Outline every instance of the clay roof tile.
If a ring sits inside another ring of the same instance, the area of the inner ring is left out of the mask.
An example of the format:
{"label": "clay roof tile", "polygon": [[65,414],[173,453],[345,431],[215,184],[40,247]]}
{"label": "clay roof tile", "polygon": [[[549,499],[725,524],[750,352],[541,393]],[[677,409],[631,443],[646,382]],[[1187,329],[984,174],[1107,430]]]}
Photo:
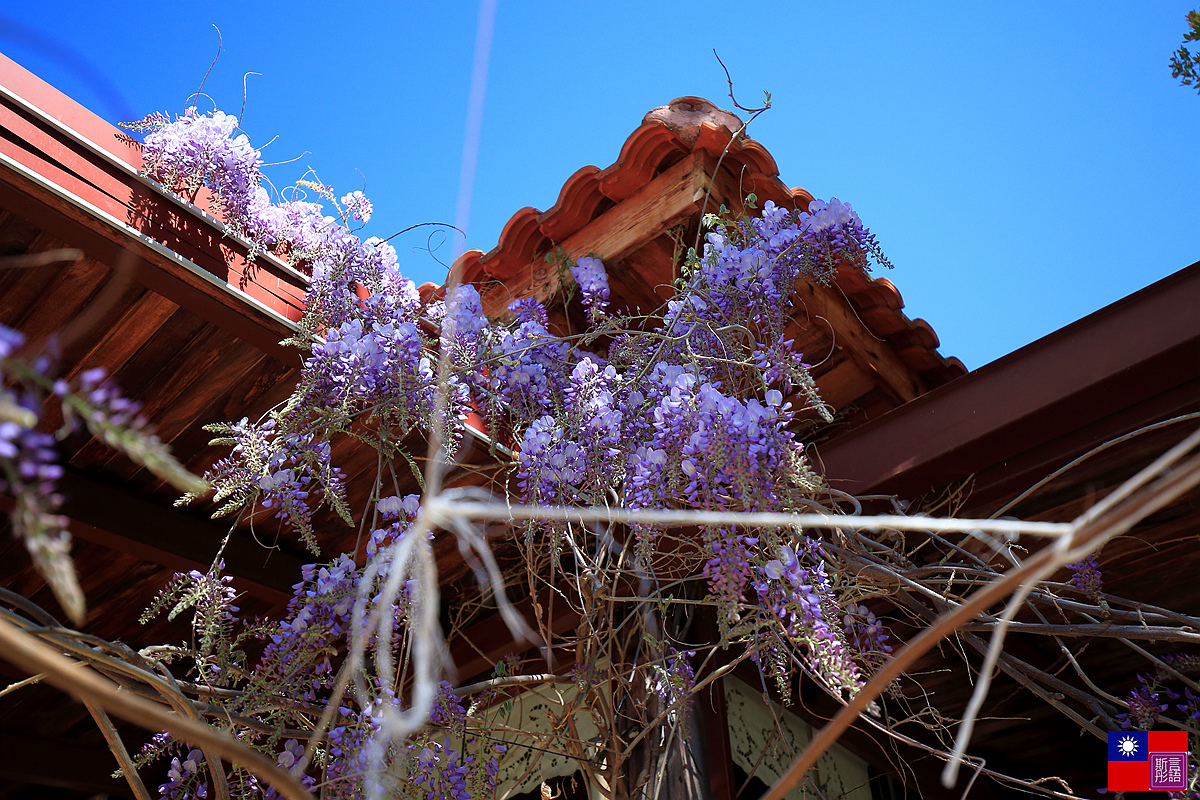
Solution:
{"label": "clay roof tile", "polygon": [[[459,279],[479,285],[503,283],[509,293],[520,294],[546,282],[537,276],[542,258],[687,158],[702,158],[712,173],[721,173],[731,199],[755,192],[760,205],[767,201],[805,210],[813,198],[804,188],[789,188],[779,180],[777,163],[764,146],[744,135],[742,119],[699,97],[682,97],[650,111],[623,144],[615,162],[604,168],[584,166],[566,180],[554,205],[543,213],[533,208],[520,209],[506,224],[495,247],[487,253],[469,249],[454,263]],[[874,278],[862,269],[843,267],[835,277],[834,295],[852,307],[838,314],[848,325],[861,324],[863,340],[882,340],[888,344],[892,394],[902,400],[912,392],[896,390],[906,380],[899,373],[908,370],[919,393],[967,372],[961,361],[938,354],[939,340],[927,322],[910,320],[903,312],[903,301],[897,288],[887,278]],[[626,273],[642,262],[636,258],[623,265]],[[880,367],[873,363],[861,365],[871,372]],[[662,298],[646,297],[644,301],[655,304]]]}

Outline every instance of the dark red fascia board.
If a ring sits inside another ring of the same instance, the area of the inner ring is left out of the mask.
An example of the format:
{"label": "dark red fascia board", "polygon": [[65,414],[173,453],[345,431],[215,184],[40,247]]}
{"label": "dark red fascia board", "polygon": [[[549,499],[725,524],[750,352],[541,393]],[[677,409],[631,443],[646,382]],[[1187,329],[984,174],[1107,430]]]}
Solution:
{"label": "dark red fascia board", "polygon": [[38,77],[4,55],[0,53],[0,84],[51,117],[102,148],[115,158],[123,161],[135,170],[142,168],[140,149],[130,141],[119,137],[122,132],[110,123]]}
{"label": "dark red fascia board", "polygon": [[975,371],[954,380],[817,449],[817,461],[834,487],[855,494],[892,493],[908,499],[1009,458],[1061,434],[1064,425],[1082,426],[1200,377],[1200,266],[1200,261]]}

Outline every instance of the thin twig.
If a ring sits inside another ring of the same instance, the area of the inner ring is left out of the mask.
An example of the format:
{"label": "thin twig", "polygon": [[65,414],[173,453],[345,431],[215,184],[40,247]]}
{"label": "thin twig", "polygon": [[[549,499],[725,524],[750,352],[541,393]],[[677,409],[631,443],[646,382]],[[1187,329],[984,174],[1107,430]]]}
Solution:
{"label": "thin twig", "polygon": [[151,796],[144,784],[124,744],[106,712],[97,703],[84,699],[84,704],[100,729],[110,750],[114,754],[122,773],[134,794],[136,800],[151,800]]}

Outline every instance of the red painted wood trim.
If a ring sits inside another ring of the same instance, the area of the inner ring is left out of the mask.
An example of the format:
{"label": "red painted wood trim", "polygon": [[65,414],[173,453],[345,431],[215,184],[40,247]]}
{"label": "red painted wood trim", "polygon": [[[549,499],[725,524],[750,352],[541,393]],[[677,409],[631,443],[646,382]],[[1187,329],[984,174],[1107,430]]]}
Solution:
{"label": "red painted wood trim", "polygon": [[122,140],[119,129],[2,54],[0,54],[0,83],[24,100],[78,133],[137,170],[142,167],[142,156],[139,148]]}
{"label": "red painted wood trim", "polygon": [[[222,226],[203,216],[189,212],[185,204],[152,188],[137,176],[108,161],[105,154],[137,170],[143,166],[139,147],[126,143],[126,135],[0,55],[0,83],[20,99],[89,140],[102,154],[75,140],[68,131],[59,130],[10,98],[0,99],[0,125],[11,135],[0,139],[0,152],[68,193],[142,232],[224,281],[230,286],[294,322],[302,316],[307,280],[263,257],[249,263],[245,247],[227,236]],[[208,193],[202,193],[200,209],[212,213],[203,203]]]}

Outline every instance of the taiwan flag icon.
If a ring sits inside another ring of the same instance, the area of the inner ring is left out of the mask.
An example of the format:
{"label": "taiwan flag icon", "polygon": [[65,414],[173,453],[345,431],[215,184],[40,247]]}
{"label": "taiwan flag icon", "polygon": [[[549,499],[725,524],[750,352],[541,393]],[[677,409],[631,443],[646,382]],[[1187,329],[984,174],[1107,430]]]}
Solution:
{"label": "taiwan flag icon", "polygon": [[1146,791],[1150,790],[1181,791],[1187,787],[1188,735],[1186,731],[1121,731],[1108,733],[1108,791]]}

